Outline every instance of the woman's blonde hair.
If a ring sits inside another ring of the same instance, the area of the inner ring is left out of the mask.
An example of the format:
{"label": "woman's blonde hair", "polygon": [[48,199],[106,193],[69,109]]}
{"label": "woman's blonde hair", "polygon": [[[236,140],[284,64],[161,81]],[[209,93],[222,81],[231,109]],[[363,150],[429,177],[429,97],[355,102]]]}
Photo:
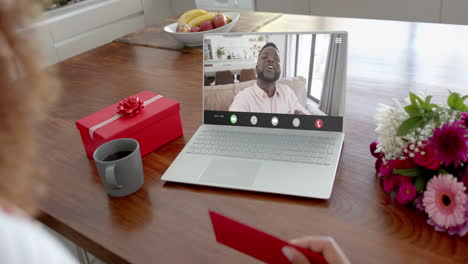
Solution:
{"label": "woman's blonde hair", "polygon": [[35,126],[38,120],[43,117],[46,109],[57,97],[59,85],[50,71],[45,71],[41,63],[40,47],[32,37],[34,30],[32,19],[38,12],[42,4],[41,1],[25,0],[0,0],[0,198],[16,205],[32,215],[36,212],[36,201],[44,181],[42,176],[46,173],[40,169],[36,161]]}

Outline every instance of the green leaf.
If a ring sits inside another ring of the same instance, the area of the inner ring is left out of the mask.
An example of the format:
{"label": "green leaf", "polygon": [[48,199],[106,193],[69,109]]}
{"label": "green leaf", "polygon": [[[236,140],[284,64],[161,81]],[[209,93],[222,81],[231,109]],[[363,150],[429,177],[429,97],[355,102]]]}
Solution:
{"label": "green leaf", "polygon": [[416,97],[417,97],[414,93],[410,92],[409,95],[410,101],[412,105],[417,106]]}
{"label": "green leaf", "polygon": [[437,174],[448,174],[448,172],[444,169],[440,168],[442,169],[439,169]]}
{"label": "green leaf", "polygon": [[425,177],[422,175],[421,175],[417,177],[415,182],[415,186],[418,192],[422,192],[426,189],[427,181],[426,177]]}
{"label": "green leaf", "polygon": [[437,113],[435,116],[434,114],[434,119],[436,127],[440,127],[441,125],[440,117]]}
{"label": "green leaf", "polygon": [[415,94],[411,92],[409,93],[410,97],[411,104],[416,105],[414,106],[418,106],[419,103],[419,106],[423,107],[424,103],[424,102],[420,97]]}
{"label": "green leaf", "polygon": [[450,108],[454,110],[463,111],[468,111],[468,107],[464,102],[465,99],[468,98],[468,97],[465,96],[461,97],[460,94],[456,93],[451,93],[448,98],[448,102],[447,103]]}
{"label": "green leaf", "polygon": [[414,129],[420,126],[424,123],[424,119],[422,117],[418,116],[413,116],[415,117],[411,117],[403,122],[399,127],[397,131],[397,136],[404,136]]}
{"label": "green leaf", "polygon": [[423,176],[423,170],[422,170],[418,168],[414,168],[410,169],[394,169],[393,172],[395,174],[399,174],[405,176],[412,177],[416,177]]}
{"label": "green leaf", "polygon": [[420,106],[420,107],[424,109],[424,101],[418,96],[416,96],[416,99]]}
{"label": "green leaf", "polygon": [[430,101],[432,97],[433,96],[427,96],[425,99],[424,104],[422,108],[427,111],[430,111],[431,107]]}
{"label": "green leaf", "polygon": [[411,116],[409,117],[417,116],[421,116],[421,114],[418,107],[415,106],[411,104],[412,105],[408,105],[404,107],[405,111]]}
{"label": "green leaf", "polygon": [[425,99],[425,104],[428,105],[430,104],[430,99],[431,101],[432,96],[427,96]]}
{"label": "green leaf", "polygon": [[456,109],[456,105],[458,104],[459,94],[457,93],[451,93],[448,97],[447,104],[450,108],[455,109]]}

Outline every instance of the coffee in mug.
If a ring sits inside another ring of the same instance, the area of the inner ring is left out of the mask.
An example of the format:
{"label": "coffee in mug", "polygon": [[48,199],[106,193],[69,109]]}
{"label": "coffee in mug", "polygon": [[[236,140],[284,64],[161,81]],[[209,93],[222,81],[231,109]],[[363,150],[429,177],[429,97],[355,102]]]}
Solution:
{"label": "coffee in mug", "polygon": [[102,145],[96,149],[93,155],[98,171],[107,192],[111,196],[119,197],[129,195],[140,189],[144,182],[143,170],[139,145],[136,140],[128,138],[123,138],[110,141]]}

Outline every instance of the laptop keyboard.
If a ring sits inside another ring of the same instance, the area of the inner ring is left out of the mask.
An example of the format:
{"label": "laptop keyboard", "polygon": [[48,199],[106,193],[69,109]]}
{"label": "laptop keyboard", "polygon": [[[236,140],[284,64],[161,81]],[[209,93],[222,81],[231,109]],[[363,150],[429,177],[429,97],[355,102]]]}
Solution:
{"label": "laptop keyboard", "polygon": [[330,165],[332,155],[335,148],[335,139],[324,136],[279,135],[275,134],[217,130],[205,130],[199,132],[188,149],[187,153],[245,158],[251,159],[276,160],[309,163],[321,165]]}

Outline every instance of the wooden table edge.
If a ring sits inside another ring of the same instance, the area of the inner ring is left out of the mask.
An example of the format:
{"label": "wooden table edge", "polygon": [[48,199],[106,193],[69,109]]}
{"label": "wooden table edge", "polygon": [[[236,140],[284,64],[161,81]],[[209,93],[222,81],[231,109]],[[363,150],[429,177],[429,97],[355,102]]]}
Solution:
{"label": "wooden table edge", "polygon": [[87,237],[78,232],[74,229],[51,215],[50,215],[43,211],[42,211],[36,216],[36,220],[37,220],[72,242],[77,246],[82,248],[96,257],[100,259],[99,260],[110,263],[130,263],[122,257],[118,255]]}

